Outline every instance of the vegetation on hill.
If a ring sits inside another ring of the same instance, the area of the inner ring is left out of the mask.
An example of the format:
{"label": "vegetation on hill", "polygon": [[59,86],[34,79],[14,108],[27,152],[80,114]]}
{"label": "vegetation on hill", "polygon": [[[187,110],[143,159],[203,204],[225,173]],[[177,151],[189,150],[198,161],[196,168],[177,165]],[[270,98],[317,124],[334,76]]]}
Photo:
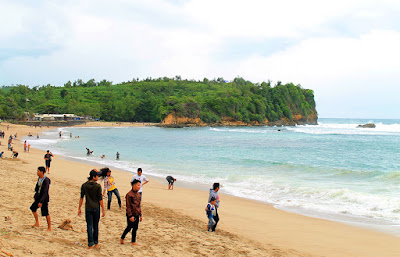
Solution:
{"label": "vegetation on hill", "polygon": [[232,82],[227,82],[222,78],[212,80],[204,79],[203,81],[183,80],[177,75],[175,78],[166,78],[135,80],[115,85],[105,80],[98,82],[92,79],[84,83],[81,79],[72,83],[68,81],[62,88],[50,85],[31,88],[25,85],[9,86],[3,86],[0,90],[0,118],[21,120],[25,118],[24,112],[37,113],[72,113],[82,116],[89,116],[107,121],[128,121],[161,122],[168,114],[173,113],[177,116],[193,118],[200,118],[203,122],[210,123],[220,122],[224,117],[236,121],[265,123],[266,120],[273,122],[284,119],[291,122],[296,115],[304,117],[317,117],[315,107],[314,94],[312,90],[303,88],[299,85],[278,83],[272,86],[270,81],[255,84],[240,77],[235,78]]}

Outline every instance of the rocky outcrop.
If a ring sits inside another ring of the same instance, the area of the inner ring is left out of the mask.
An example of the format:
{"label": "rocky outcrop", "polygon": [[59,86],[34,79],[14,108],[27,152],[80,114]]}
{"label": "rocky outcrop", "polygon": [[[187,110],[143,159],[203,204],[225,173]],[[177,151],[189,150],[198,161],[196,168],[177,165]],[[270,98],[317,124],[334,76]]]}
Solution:
{"label": "rocky outcrop", "polygon": [[170,113],[161,123],[161,126],[171,127],[175,127],[194,126],[206,126],[204,122],[199,118],[177,117],[174,113]]}
{"label": "rocky outcrop", "polygon": [[222,117],[220,122],[212,123],[207,123],[203,122],[200,118],[178,117],[175,113],[171,113],[161,122],[160,126],[164,127],[179,128],[183,127],[204,126],[291,126],[308,124],[313,125],[317,125],[317,118],[318,118],[316,113],[305,117],[299,114],[297,115],[293,115],[292,121],[286,118],[282,118],[281,120],[273,122],[266,120],[261,123],[257,121],[251,121],[248,123],[241,121],[237,121],[230,117]]}
{"label": "rocky outcrop", "polygon": [[357,128],[374,128],[377,126],[373,123],[369,123],[362,125],[358,125]]}

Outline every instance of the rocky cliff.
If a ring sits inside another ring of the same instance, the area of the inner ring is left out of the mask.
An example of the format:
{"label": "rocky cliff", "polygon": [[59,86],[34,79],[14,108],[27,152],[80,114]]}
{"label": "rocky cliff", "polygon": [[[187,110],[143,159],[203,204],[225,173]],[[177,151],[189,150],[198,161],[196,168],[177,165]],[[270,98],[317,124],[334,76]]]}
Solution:
{"label": "rocky cliff", "polygon": [[282,118],[281,120],[273,122],[269,122],[268,119],[261,123],[256,121],[252,121],[248,123],[241,121],[237,121],[230,117],[222,117],[220,122],[212,123],[206,123],[202,121],[198,116],[197,118],[181,117],[177,116],[176,113],[171,113],[162,121],[160,125],[164,127],[182,127],[205,126],[290,126],[310,124],[311,125],[318,125],[317,120],[318,118],[316,112],[306,117],[299,114],[293,115],[292,121],[286,118]]}

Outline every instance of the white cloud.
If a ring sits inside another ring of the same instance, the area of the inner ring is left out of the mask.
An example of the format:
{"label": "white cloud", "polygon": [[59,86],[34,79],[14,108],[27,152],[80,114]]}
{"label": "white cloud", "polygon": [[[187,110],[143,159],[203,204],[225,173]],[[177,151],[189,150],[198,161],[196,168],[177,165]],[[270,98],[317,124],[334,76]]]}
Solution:
{"label": "white cloud", "polygon": [[[142,78],[180,75],[184,78],[195,79],[223,77],[230,80],[237,76],[256,82],[269,80],[298,83],[315,91],[319,111],[322,116],[333,116],[337,113],[347,113],[346,108],[357,106],[353,113],[362,114],[366,101],[374,103],[373,99],[385,99],[375,105],[400,107],[395,100],[393,92],[400,93],[395,84],[398,79],[400,53],[397,49],[400,42],[399,21],[394,15],[400,8],[400,2],[392,1],[339,0],[330,2],[313,0],[301,1],[290,0],[276,1],[221,1],[199,0],[174,2],[159,0],[140,1],[122,0],[111,2],[103,0],[70,1],[57,2],[44,0],[23,5],[10,1],[0,1],[0,24],[7,24],[0,35],[0,84],[20,83],[33,85],[50,83],[60,85],[69,80],[108,79],[116,83],[138,77]],[[249,44],[251,57],[240,53],[236,59],[225,55],[231,53],[232,41],[242,48]],[[262,43],[274,39],[274,45],[281,40],[283,47],[278,47],[278,52],[269,51]],[[371,24],[381,20],[373,28],[365,27],[359,28],[364,20]],[[342,106],[339,110],[332,99],[339,99]]]}

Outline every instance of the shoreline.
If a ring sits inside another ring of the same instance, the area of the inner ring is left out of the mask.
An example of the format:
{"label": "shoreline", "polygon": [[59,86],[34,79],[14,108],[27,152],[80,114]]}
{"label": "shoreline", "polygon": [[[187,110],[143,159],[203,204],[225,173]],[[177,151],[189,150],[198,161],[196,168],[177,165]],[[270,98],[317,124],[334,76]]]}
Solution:
{"label": "shoreline", "polygon": [[[325,212],[319,212],[314,210],[297,207],[288,207],[279,205],[269,202],[249,197],[243,197],[239,195],[235,195],[228,192],[224,192],[223,183],[220,193],[246,200],[253,201],[270,206],[278,210],[313,218],[321,219],[345,224],[356,227],[384,233],[400,237],[400,233],[398,229],[400,225],[383,219],[372,219],[359,216]],[[115,161],[111,159],[106,160],[90,157],[94,159],[88,159],[63,155],[63,158],[68,161],[97,166],[106,166],[115,170],[117,169],[131,174],[135,174],[135,170],[131,170],[125,167],[119,166],[115,166],[116,163],[110,164],[104,164],[104,162],[111,161]],[[208,192],[210,185],[191,181],[182,180],[178,180],[177,186],[189,189],[199,190]],[[145,174],[148,178],[155,179],[161,183],[165,183],[165,176],[170,174],[161,175],[161,174],[156,175],[154,174]],[[97,121],[85,127],[103,128],[97,125]],[[114,126],[114,123],[108,123],[107,127]],[[57,128],[50,128],[51,131],[56,131]],[[130,125],[129,124],[125,124],[124,128]],[[137,127],[138,123],[134,126]],[[45,151],[45,148],[41,149]]]}
{"label": "shoreline", "polygon": [[[204,211],[205,202],[208,197],[208,192],[177,186],[172,190],[167,191],[167,183],[162,184],[156,179],[151,178],[151,182],[144,187],[144,206],[157,212],[179,214],[170,218],[165,224],[178,223],[180,216],[191,221],[180,225],[182,229],[188,228],[193,234],[181,241],[182,232],[174,237],[174,245],[178,244],[182,246],[174,252],[168,252],[176,256],[190,255],[185,249],[193,248],[198,251],[197,255],[202,253],[206,255],[218,253],[218,248],[229,255],[235,256],[234,249],[243,240],[248,244],[244,249],[248,252],[236,252],[236,255],[249,256],[396,256],[400,249],[398,237],[370,230],[364,229],[326,220],[304,216],[280,210],[263,203],[223,194],[220,209],[221,222],[217,229],[221,231],[212,235],[202,230],[206,223]],[[55,156],[49,176],[53,182],[51,189],[51,203],[55,205],[60,202],[61,196],[53,194],[55,190],[62,195],[68,192],[73,194],[61,200],[67,200],[70,204],[71,211],[64,215],[62,210],[56,211],[54,207],[49,208],[54,222],[59,222],[61,217],[67,216],[77,224],[79,233],[76,246],[70,250],[80,256],[87,255],[87,250],[78,244],[84,244],[86,237],[84,220],[75,217],[79,192],[79,186],[85,181],[89,171],[93,165],[68,161]],[[34,186],[36,166],[43,165],[44,150],[34,149],[28,154],[21,151],[22,146],[19,142],[14,144],[20,153],[18,161],[1,160],[1,171],[8,168],[9,172],[14,169],[29,179],[18,182],[30,192]],[[116,199],[114,198],[111,212],[107,212],[105,219],[101,221],[100,233],[101,253],[107,255],[109,250],[107,244],[103,239],[104,235],[101,230],[107,229],[108,217],[119,227],[109,231],[111,250],[116,247],[120,248],[115,239],[123,229],[125,225],[124,211],[117,211]],[[146,228],[158,223],[155,219],[153,222],[145,223],[139,227],[138,238],[142,242],[150,241],[151,234],[164,232],[151,242],[160,246],[159,248],[155,245],[152,253],[160,253],[157,255],[167,255],[158,249],[164,247],[163,238],[169,239],[175,231],[168,230],[169,226],[162,229],[155,227],[148,232]],[[29,211],[29,206],[31,199],[30,195],[24,202],[16,203],[14,216],[23,211],[22,223],[18,220],[13,221],[12,227],[24,230],[25,222],[32,223],[33,219]],[[128,182],[132,176],[129,172],[113,169],[113,175],[116,179],[117,186],[122,197],[129,189]],[[207,253],[203,251],[204,245],[190,245],[197,238],[220,241],[224,244]],[[45,237],[51,241],[58,236],[65,237],[65,232],[53,226],[53,233]],[[12,245],[11,240],[24,241],[17,233],[9,238],[0,237],[5,246]],[[11,129],[18,130],[19,138],[29,130],[34,131],[28,127],[13,125]],[[5,197],[6,202],[14,205],[12,195],[7,193],[10,188],[4,187]],[[150,255],[149,248],[154,246],[141,247],[140,252],[145,255]],[[27,229],[32,233],[43,236],[43,230]],[[10,224],[3,220],[0,223],[2,229],[10,228]],[[194,229],[189,225],[198,222],[200,227]],[[6,131],[6,138],[9,134],[2,123],[0,129]],[[1,149],[6,152],[6,146],[2,144]],[[14,251],[22,251],[14,245]],[[225,241],[231,236],[232,242]],[[42,229],[45,221],[41,219]],[[123,252],[128,247],[122,247]],[[7,235],[15,233],[10,231]]]}
{"label": "shoreline", "polygon": [[[245,201],[254,201],[254,202],[267,205],[278,210],[307,217],[325,220],[344,224],[360,228],[362,228],[395,236],[400,238],[400,233],[399,229],[400,225],[379,219],[380,222],[374,222],[366,218],[356,216],[342,215],[338,214],[320,213],[312,210],[277,206],[271,203],[260,200],[242,197],[223,192],[223,184],[220,193],[221,194],[241,199]],[[188,181],[184,181],[180,180],[175,183],[174,187],[180,187],[192,190],[207,192],[212,187],[209,185],[196,183]],[[89,165],[103,167],[101,164],[96,161],[74,159],[73,157],[61,156],[63,160]],[[144,175],[151,180],[155,180],[161,184],[166,184],[164,177],[152,175]],[[107,167],[127,173],[131,176],[135,175],[135,172],[113,166],[114,165],[108,165]]]}

